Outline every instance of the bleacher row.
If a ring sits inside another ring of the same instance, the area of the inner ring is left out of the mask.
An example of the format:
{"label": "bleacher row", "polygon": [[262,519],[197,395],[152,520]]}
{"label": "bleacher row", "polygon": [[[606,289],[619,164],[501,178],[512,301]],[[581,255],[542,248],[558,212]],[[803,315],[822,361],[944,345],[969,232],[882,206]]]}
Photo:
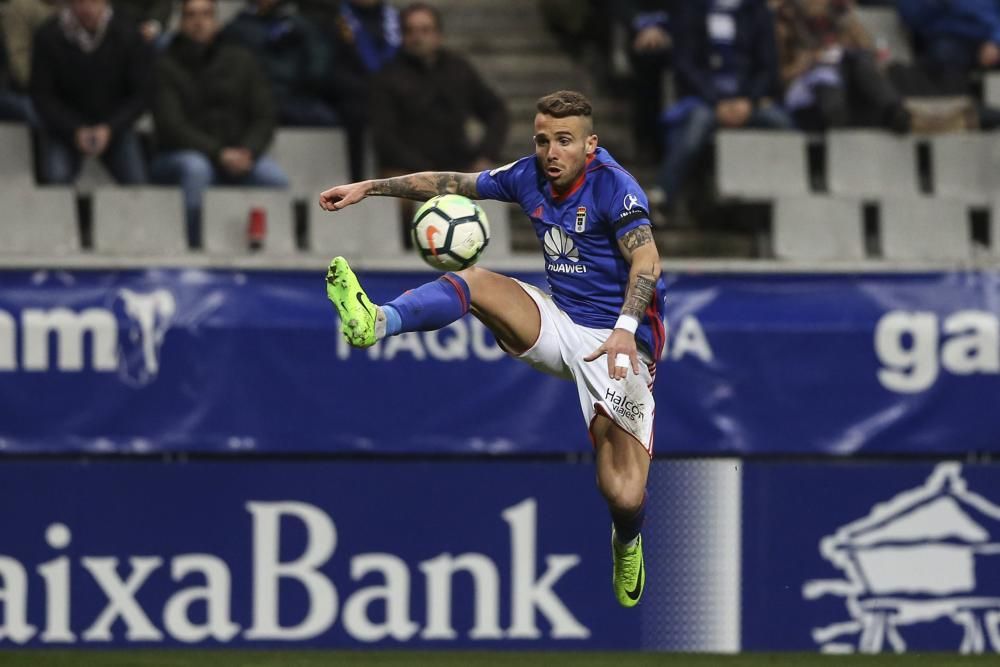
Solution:
{"label": "bleacher row", "polygon": [[[33,180],[30,131],[20,124],[0,124],[0,208],[5,222],[0,223],[0,261],[79,257],[84,259],[143,258],[181,259],[193,254],[215,258],[258,256],[264,259],[289,259],[306,254],[329,256],[337,254],[387,260],[414,260],[416,255],[403,247],[398,201],[387,198],[373,198],[332,215],[318,208],[318,193],[327,186],[348,182],[346,138],[341,129],[279,128],[270,153],[285,168],[292,186],[287,190],[239,187],[211,187],[204,193],[202,249],[190,250],[185,233],[182,193],[177,186],[118,186],[93,165],[74,187],[36,185]],[[509,208],[497,202],[482,202],[492,226],[491,257],[503,257],[510,254]],[[267,234],[260,251],[249,249],[247,234],[249,214],[254,207],[265,211]],[[84,229],[79,203],[88,200],[90,227]],[[297,218],[306,228],[297,229]]]}
{"label": "bleacher row", "polygon": [[[908,261],[967,261],[989,256],[1000,257],[1000,134],[986,133],[953,134],[928,137],[898,136],[875,130],[833,130],[818,138],[798,133],[741,130],[721,132],[716,137],[716,187],[723,198],[772,204],[771,247],[776,258],[809,261],[882,259]],[[825,159],[813,166],[808,154],[818,141]],[[989,223],[981,229],[972,224],[973,216],[984,212]],[[873,232],[866,210],[875,212]]]}
{"label": "bleacher row", "polygon": [[[1000,257],[1000,196],[996,187],[1000,174],[1000,134],[959,134],[920,138],[896,136],[873,130],[842,130],[827,132],[820,179],[811,173],[809,153],[814,138],[795,132],[721,131],[716,138],[716,183],[720,195],[729,199],[772,204],[771,253],[779,259],[810,261],[873,259],[966,261],[984,256]],[[345,140],[342,130],[282,128],[277,133],[271,153],[290,175],[290,190],[214,187],[205,193],[203,256],[248,256],[247,221],[252,207],[266,210],[267,239],[257,255],[266,258],[338,254],[388,260],[411,260],[414,254],[403,247],[397,202],[377,197],[335,214],[324,214],[315,203],[319,190],[348,180]],[[0,208],[4,214],[0,259],[80,255],[95,257],[176,257],[191,254],[185,238],[181,192],[177,187],[120,187],[109,182],[84,178],[74,187],[37,187],[32,180],[30,132],[22,125],[0,125]],[[492,224],[491,259],[511,257],[510,207],[496,202],[481,202]],[[83,234],[77,201],[84,196],[90,201],[91,230]],[[924,143],[929,160],[930,188],[920,174],[918,150]],[[989,211],[986,233],[970,225],[970,214]],[[305,211],[304,229],[297,229],[296,206]],[[874,206],[877,223],[873,243],[870,217]]]}

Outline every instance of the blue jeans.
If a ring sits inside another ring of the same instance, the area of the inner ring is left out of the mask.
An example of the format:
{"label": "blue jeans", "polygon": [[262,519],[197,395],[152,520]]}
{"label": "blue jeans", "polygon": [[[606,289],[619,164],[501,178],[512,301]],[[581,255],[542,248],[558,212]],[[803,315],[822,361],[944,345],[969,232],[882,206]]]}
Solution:
{"label": "blue jeans", "polygon": [[31,99],[29,95],[20,93],[10,90],[0,90],[0,120],[5,121],[26,122],[29,126],[33,128],[38,126],[38,119]]}
{"label": "blue jeans", "polygon": [[[118,183],[126,185],[142,184],[147,181],[146,166],[138,136],[132,130],[124,130],[112,138],[108,146],[100,159]],[[41,167],[40,174],[43,184],[70,184],[74,182],[80,171],[83,156],[76,147],[43,130],[41,134]]]}
{"label": "blue jeans", "polygon": [[191,247],[201,247],[201,217],[203,190],[212,185],[239,185],[283,188],[289,185],[287,176],[278,164],[268,157],[262,157],[257,160],[249,173],[239,177],[235,177],[216,167],[205,154],[192,150],[181,150],[163,153],[157,156],[150,167],[153,183],[172,185],[179,184],[183,191],[188,238]]}
{"label": "blue jeans", "polygon": [[[687,115],[668,131],[668,140],[666,153],[657,182],[666,194],[668,205],[673,203],[683,187],[691,162],[709,142],[717,128],[715,108],[703,103],[697,103]],[[775,106],[754,108],[744,127],[775,129],[794,129],[792,118],[781,107]]]}

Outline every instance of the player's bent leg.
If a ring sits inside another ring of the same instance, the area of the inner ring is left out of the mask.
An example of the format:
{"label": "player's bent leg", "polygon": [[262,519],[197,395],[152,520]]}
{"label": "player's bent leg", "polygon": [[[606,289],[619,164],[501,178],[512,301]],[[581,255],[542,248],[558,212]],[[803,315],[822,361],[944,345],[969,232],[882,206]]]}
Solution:
{"label": "player's bent leg", "polygon": [[471,267],[457,273],[469,286],[472,312],[493,334],[505,350],[514,355],[522,354],[533,346],[538,339],[541,328],[541,315],[535,302],[514,279],[479,267]]}
{"label": "player's bent leg", "polygon": [[613,586],[616,597],[622,606],[631,607],[639,603],[644,587],[646,575],[644,565],[640,532],[645,513],[646,485],[650,461],[648,452],[638,440],[603,415],[594,418],[592,429],[597,457],[597,482],[600,491],[607,501],[613,522],[612,538],[613,572]]}

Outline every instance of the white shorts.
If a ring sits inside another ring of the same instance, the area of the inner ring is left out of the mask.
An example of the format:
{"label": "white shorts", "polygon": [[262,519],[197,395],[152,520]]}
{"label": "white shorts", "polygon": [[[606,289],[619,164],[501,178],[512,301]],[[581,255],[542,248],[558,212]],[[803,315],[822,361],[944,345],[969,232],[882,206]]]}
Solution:
{"label": "white shorts", "polygon": [[597,414],[611,418],[616,424],[639,441],[651,456],[653,451],[653,424],[655,408],[652,392],[654,365],[646,352],[639,348],[640,371],[637,376],[630,366],[625,380],[612,380],[608,374],[606,357],[602,356],[589,363],[583,359],[606,341],[613,330],[588,328],[575,323],[555,303],[550,295],[529,284],[516,281],[537,304],[540,314],[540,333],[534,345],[522,354],[513,356],[544,372],[576,382],[581,408],[589,430]]}

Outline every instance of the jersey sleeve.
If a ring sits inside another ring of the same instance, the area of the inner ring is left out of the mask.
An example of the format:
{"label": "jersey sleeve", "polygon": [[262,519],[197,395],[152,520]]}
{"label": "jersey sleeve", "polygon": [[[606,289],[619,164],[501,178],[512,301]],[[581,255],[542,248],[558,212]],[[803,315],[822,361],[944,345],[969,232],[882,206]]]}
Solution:
{"label": "jersey sleeve", "polygon": [[609,185],[610,193],[605,202],[605,208],[616,239],[620,238],[637,227],[650,224],[649,206],[647,196],[635,180],[626,173],[615,171]]}
{"label": "jersey sleeve", "polygon": [[518,187],[525,177],[526,168],[533,166],[533,157],[526,157],[494,169],[481,172],[478,177],[476,183],[478,196],[482,199],[490,199],[508,202],[519,202]]}

